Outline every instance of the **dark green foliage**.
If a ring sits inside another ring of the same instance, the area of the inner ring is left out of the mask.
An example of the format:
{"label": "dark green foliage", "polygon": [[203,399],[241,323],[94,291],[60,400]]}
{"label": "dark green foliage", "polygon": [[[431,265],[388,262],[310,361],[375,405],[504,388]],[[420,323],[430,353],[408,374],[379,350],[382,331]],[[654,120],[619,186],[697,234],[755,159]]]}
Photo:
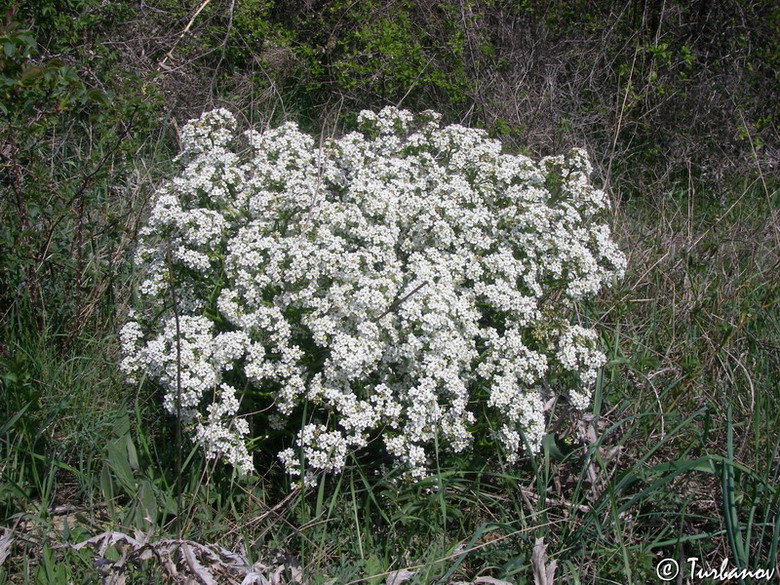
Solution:
{"label": "dark green foliage", "polygon": [[154,89],[128,91],[129,86],[142,86],[136,78],[115,76],[110,83],[90,83],[84,79],[96,71],[81,72],[61,59],[40,52],[32,31],[13,21],[0,29],[4,57],[0,61],[0,116],[4,120],[0,130],[0,184],[4,194],[0,207],[0,256],[0,313],[5,321],[23,314],[32,319],[28,326],[73,334],[87,317],[110,318],[114,311],[110,305],[117,265],[116,248],[126,235],[122,229],[126,219],[129,159],[146,141],[141,132],[151,130],[154,119]]}
{"label": "dark green foliage", "polygon": [[28,26],[34,26],[36,38],[46,52],[53,54],[57,53],[74,54],[84,49],[95,49],[95,42],[111,23],[126,19],[134,11],[130,2],[102,2],[98,0],[1,0],[0,5],[0,12],[6,16],[6,21],[14,21],[24,23]]}
{"label": "dark green foliage", "polygon": [[375,1],[353,2],[336,1],[327,4],[318,17],[303,25],[316,33],[309,37],[300,37],[301,47],[310,61],[316,59],[310,90],[341,97],[350,111],[352,102],[358,107],[379,107],[389,104],[402,105],[417,110],[430,108],[434,103],[439,110],[452,112],[454,107],[468,108],[468,95],[474,84],[465,61],[471,40],[465,37],[459,8],[455,3],[443,2],[423,8],[419,3],[408,1],[387,4]]}

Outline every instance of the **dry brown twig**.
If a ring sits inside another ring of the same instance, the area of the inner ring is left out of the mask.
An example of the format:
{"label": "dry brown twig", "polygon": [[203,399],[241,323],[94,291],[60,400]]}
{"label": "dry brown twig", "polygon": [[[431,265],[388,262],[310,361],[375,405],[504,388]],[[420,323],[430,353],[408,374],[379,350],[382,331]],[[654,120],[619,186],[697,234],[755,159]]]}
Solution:
{"label": "dry brown twig", "polygon": [[202,0],[201,4],[197,7],[192,16],[169,51],[165,55],[158,65],[158,70],[166,68],[167,70],[166,63],[173,53],[173,52],[184,37],[189,31],[198,15],[202,12],[211,1],[212,0]]}

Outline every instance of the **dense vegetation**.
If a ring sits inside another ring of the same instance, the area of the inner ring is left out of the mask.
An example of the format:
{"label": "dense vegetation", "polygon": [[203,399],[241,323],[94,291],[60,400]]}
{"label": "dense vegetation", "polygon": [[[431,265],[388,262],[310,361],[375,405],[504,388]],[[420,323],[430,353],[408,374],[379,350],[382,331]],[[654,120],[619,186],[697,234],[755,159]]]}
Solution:
{"label": "dense vegetation", "polygon": [[[181,576],[211,570],[218,582],[241,582],[241,561],[273,582],[383,582],[389,571],[408,570],[414,583],[469,581],[488,576],[514,583],[544,583],[537,539],[543,539],[557,582],[649,582],[662,557],[749,569],[774,568],[780,539],[780,314],[780,180],[780,78],[780,7],[770,0],[586,2],[582,1],[352,0],[277,2],[270,0],[203,0],[197,3],[78,0],[0,1],[0,385],[0,514],[0,583],[92,583],[119,561],[131,582],[172,582],[174,565]],[[599,300],[578,307],[585,319],[598,324],[607,358],[589,414],[557,424],[537,455],[512,465],[487,444],[468,457],[442,457],[432,478],[410,486],[352,456],[344,472],[311,491],[291,490],[280,464],[269,457],[260,477],[241,479],[181,444],[174,422],[162,411],[159,387],[127,385],[119,372],[118,334],[137,282],[132,256],[155,189],[175,171],[179,126],[215,106],[232,110],[242,126],[273,127],[286,120],[325,138],[354,127],[357,111],[388,105],[440,111],[445,121],[483,128],[512,151],[539,157],[585,146],[595,164],[595,180],[612,193],[615,234],[628,257],[627,277]],[[132,535],[104,547],[68,547],[108,531]]]}

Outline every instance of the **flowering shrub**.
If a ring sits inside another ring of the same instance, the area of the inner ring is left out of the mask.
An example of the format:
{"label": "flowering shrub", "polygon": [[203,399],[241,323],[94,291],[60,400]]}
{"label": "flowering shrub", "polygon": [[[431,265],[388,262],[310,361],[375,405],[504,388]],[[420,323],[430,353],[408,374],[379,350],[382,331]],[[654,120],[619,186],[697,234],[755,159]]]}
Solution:
{"label": "flowering shrub", "polygon": [[159,191],[136,256],[146,275],[140,287],[144,310],[132,314],[121,332],[124,371],[133,378],[145,374],[163,386],[167,411],[179,415],[209,457],[220,457],[247,473],[253,469],[251,450],[271,428],[289,428],[298,434],[279,456],[289,472],[311,484],[317,472],[342,470],[348,453],[376,440],[412,478],[423,477],[434,445],[458,453],[470,447],[476,429],[489,430],[514,461],[525,445],[538,450],[545,430],[545,404],[556,394],[566,396],[575,408],[585,408],[605,357],[597,348],[597,332],[569,323],[576,300],[592,295],[624,272],[625,260],[600,217],[609,205],[605,194],[589,183],[590,163],[581,149],[537,163],[523,156],[501,154],[501,145],[479,130],[439,125],[438,115],[428,112],[417,117],[393,107],[377,113],[361,112],[358,132],[319,144],[289,123],[273,130],[235,135],[235,120],[225,109],[207,113],[183,128],[182,173]]}

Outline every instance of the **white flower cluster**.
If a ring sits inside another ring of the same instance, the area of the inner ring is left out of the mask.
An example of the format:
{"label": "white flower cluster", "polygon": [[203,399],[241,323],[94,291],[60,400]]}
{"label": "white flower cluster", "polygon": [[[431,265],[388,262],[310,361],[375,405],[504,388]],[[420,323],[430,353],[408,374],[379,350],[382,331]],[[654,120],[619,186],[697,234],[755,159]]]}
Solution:
{"label": "white flower cluster", "polygon": [[588,407],[591,397],[591,389],[596,381],[598,371],[606,362],[606,356],[596,349],[597,335],[595,331],[574,325],[565,329],[559,339],[558,351],[556,357],[564,370],[575,372],[579,375],[579,385],[570,389],[568,394],[573,405],[580,410]]}
{"label": "white flower cluster", "polygon": [[220,456],[247,473],[253,468],[247,440],[265,435],[271,427],[297,428],[297,437],[279,456],[289,471],[310,484],[317,472],[342,470],[349,452],[378,440],[411,477],[424,477],[434,445],[457,453],[468,448],[484,412],[511,460],[516,458],[526,444],[537,450],[545,430],[543,382],[564,371],[576,373],[577,388],[553,388],[584,409],[604,355],[596,350],[596,332],[567,323],[575,300],[594,294],[624,272],[625,260],[600,217],[609,204],[604,193],[591,185],[589,160],[582,150],[536,162],[524,156],[502,154],[501,145],[479,130],[440,125],[438,115],[428,112],[416,117],[393,107],[376,113],[361,112],[358,132],[318,144],[291,123],[262,133],[247,131],[244,142],[234,136],[235,120],[226,110],[216,110],[187,125],[183,132],[182,173],[159,192],[136,258],[147,274],[140,287],[144,312],[132,315],[122,332],[125,373],[152,377],[165,389],[168,412],[179,412],[209,456]]}

